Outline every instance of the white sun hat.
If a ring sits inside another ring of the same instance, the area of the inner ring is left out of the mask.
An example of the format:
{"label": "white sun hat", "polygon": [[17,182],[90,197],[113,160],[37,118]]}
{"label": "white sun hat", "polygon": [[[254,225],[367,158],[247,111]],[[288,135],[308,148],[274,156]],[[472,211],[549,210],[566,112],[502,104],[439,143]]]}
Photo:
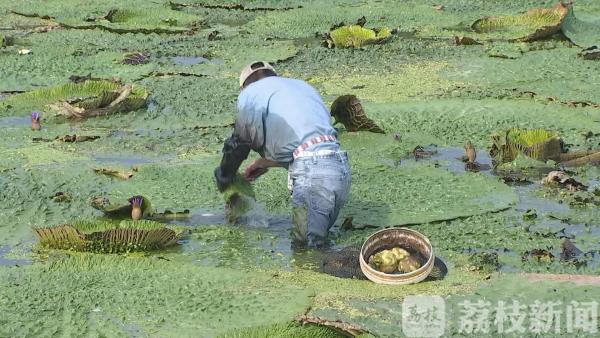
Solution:
{"label": "white sun hat", "polygon": [[240,82],[240,87],[242,87],[247,78],[257,71],[262,70],[270,70],[274,72],[275,72],[275,70],[269,63],[262,61],[256,61],[251,63],[242,69],[239,80]]}

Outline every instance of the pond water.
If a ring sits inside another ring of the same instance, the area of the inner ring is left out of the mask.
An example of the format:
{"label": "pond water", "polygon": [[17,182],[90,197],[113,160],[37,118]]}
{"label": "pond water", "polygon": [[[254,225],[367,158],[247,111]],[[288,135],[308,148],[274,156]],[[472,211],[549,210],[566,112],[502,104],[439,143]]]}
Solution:
{"label": "pond water", "polygon": [[31,118],[29,117],[21,117],[12,116],[8,117],[1,117],[0,120],[0,127],[9,126],[26,126],[31,124]]}
{"label": "pond water", "polygon": [[6,245],[4,246],[0,246],[0,266],[4,265],[5,266],[19,266],[29,264],[33,263],[31,259],[11,258],[7,258],[6,255],[10,253],[14,249],[10,246]]}
{"label": "pond water", "polygon": [[[180,247],[172,250],[179,253],[193,257],[198,257],[195,261],[200,264],[211,266],[229,266],[232,262],[241,261],[249,261],[258,266],[269,268],[277,267],[289,270],[300,267],[316,270],[320,267],[323,253],[319,250],[296,249],[292,245],[290,234],[292,224],[290,215],[267,215],[263,207],[259,206],[239,219],[237,224],[229,224],[223,211],[191,210],[191,217],[184,219],[167,221],[168,224],[189,226],[193,229],[191,235],[182,240]],[[223,251],[223,247],[230,248]]]}
{"label": "pond water", "polygon": [[210,60],[206,58],[202,57],[196,57],[178,56],[174,56],[176,57],[171,57],[170,59],[173,63],[185,66],[189,66],[202,63],[206,63],[210,62]]}

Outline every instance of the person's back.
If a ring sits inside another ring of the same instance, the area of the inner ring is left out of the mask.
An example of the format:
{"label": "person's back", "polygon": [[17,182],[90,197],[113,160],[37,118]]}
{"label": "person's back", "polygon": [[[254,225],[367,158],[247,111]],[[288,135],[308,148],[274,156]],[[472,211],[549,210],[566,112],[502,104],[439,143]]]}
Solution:
{"label": "person's back", "polygon": [[[330,114],[317,91],[305,81],[275,76],[271,76],[251,84],[242,91],[238,99],[238,123],[246,123],[259,117],[263,119],[264,137],[263,146],[264,154],[267,159],[287,164],[293,160],[292,152],[304,142],[320,135],[328,135],[337,136],[336,130],[332,127]],[[307,150],[329,149],[333,150],[337,149],[337,143],[317,143]]]}

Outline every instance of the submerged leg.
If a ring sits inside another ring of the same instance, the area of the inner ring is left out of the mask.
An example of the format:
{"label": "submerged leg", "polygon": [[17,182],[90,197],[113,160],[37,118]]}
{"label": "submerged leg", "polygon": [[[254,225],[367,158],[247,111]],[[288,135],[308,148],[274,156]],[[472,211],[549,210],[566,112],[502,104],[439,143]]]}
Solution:
{"label": "submerged leg", "polygon": [[295,245],[300,245],[313,248],[325,246],[328,242],[327,238],[330,229],[337,219],[340,209],[345,203],[348,197],[350,186],[350,178],[346,173],[342,172],[338,178],[329,177],[325,179],[319,178],[312,178],[308,186],[295,186],[292,199],[293,207],[293,214],[292,218],[293,224],[292,234]]}
{"label": "submerged leg", "polygon": [[292,222],[292,241],[295,246],[306,246],[307,242],[308,223],[307,214],[307,207],[304,205],[297,205],[293,207]]}

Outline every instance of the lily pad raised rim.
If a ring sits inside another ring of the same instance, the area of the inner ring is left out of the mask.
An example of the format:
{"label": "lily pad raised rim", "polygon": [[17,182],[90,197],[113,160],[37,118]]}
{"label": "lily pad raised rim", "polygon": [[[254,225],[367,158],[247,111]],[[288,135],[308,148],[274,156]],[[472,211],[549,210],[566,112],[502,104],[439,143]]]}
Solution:
{"label": "lily pad raised rim", "polygon": [[488,22],[505,20],[511,18],[533,16],[542,13],[547,13],[554,10],[560,14],[559,20],[555,24],[538,26],[535,30],[526,35],[510,39],[507,41],[514,41],[529,42],[541,39],[561,31],[562,26],[573,6],[572,3],[564,3],[560,0],[555,6],[547,8],[541,7],[531,9],[525,13],[513,15],[489,16],[481,18],[472,23],[470,27],[475,33],[487,33],[480,26],[484,23]]}

